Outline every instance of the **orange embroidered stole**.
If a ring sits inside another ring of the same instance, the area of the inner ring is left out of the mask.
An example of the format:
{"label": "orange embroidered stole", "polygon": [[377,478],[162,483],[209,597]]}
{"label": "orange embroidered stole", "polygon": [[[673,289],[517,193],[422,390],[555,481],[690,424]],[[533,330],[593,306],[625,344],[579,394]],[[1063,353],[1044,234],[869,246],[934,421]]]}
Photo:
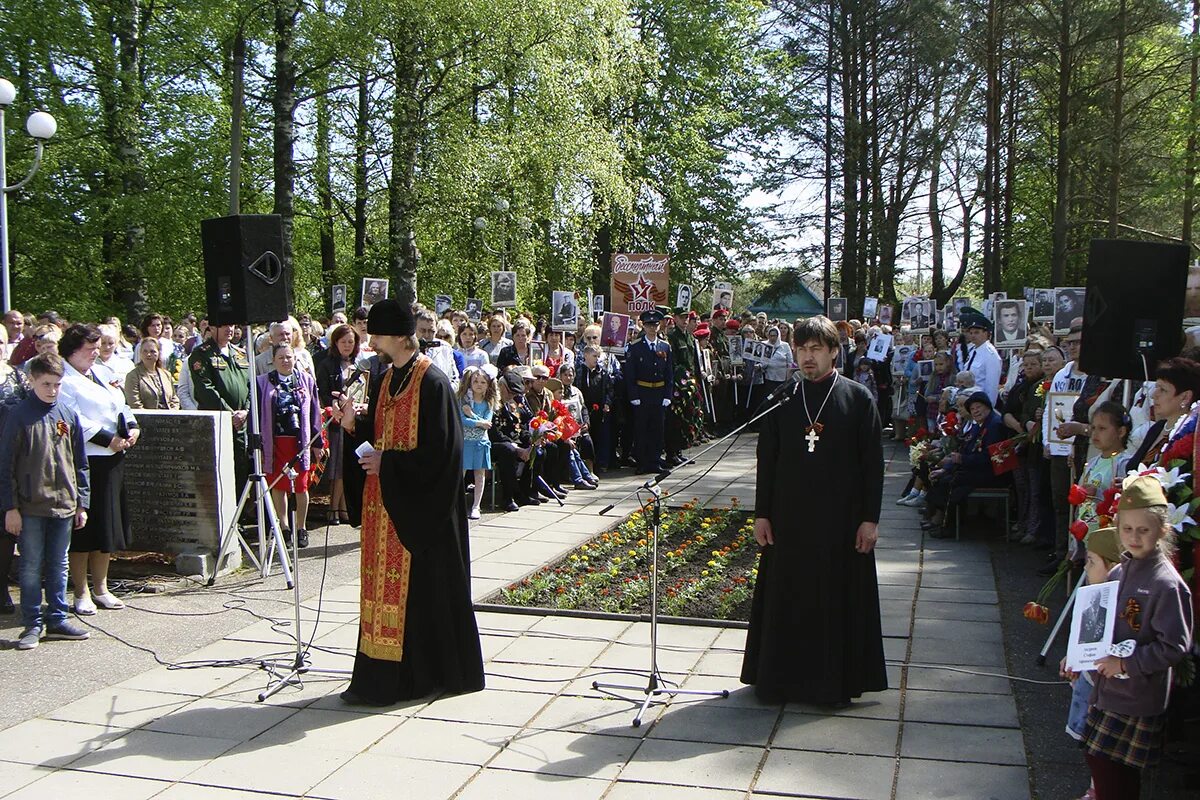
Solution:
{"label": "orange embroidered stole", "polygon": [[[400,541],[393,523],[382,502],[379,475],[369,475],[364,490],[361,536],[361,594],[360,649],[365,655],[381,660],[402,661],[411,557]],[[417,446],[418,418],[421,379],[432,362],[425,356],[417,355],[408,386],[393,397],[389,389],[396,378],[394,370],[381,385],[374,423],[375,438],[372,444],[378,450],[412,451]]]}

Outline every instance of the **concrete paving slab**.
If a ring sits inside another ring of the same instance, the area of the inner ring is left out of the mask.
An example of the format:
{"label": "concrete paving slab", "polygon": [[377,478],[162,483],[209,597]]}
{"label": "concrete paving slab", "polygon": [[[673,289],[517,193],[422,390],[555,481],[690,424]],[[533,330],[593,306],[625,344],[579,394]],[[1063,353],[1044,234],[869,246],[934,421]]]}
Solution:
{"label": "concrete paving slab", "polygon": [[723,698],[712,698],[699,701],[681,701],[677,698],[663,713],[648,735],[648,739],[667,739],[695,742],[766,746],[775,728],[780,712],[778,708],[764,708],[729,706]]}
{"label": "concrete paving slab", "polygon": [[243,743],[216,760],[209,762],[188,776],[190,782],[236,789],[301,796],[312,789],[353,758],[355,754],[342,750],[332,750],[300,744],[291,744],[286,747],[259,746],[255,741]]}
{"label": "concrete paving slab", "polygon": [[450,798],[478,769],[474,766],[402,758],[364,753],[347,762],[308,793],[306,797],[324,800],[362,800],[394,796],[401,787],[406,795],[413,798]]}
{"label": "concrete paving slab", "polygon": [[147,800],[165,789],[169,784],[157,781],[66,770],[59,770],[6,796],[6,800],[46,800],[50,798],[57,800],[95,800],[99,798],[120,798],[124,800]]}
{"label": "concrete paving slab", "polygon": [[[908,689],[960,692],[968,692],[1005,695],[1011,694],[1011,682],[1005,677],[992,677],[951,670],[910,666],[907,670]],[[1000,665],[982,665],[968,668],[973,672],[983,672],[1001,676],[1007,674],[1007,668]]]}
{"label": "concrete paving slab", "polygon": [[894,758],[835,754],[782,749],[771,751],[755,785],[757,791],[789,795],[802,794],[828,798],[845,798],[849,800],[890,800],[894,771]]}
{"label": "concrete paving slab", "polygon": [[568,796],[573,800],[599,800],[611,784],[608,780],[604,780],[543,774],[534,774],[489,768],[478,773],[457,796],[455,800],[494,800],[507,797],[523,800],[560,800]]}
{"label": "concrete paving slab", "polygon": [[905,721],[974,725],[985,724],[989,726],[1011,728],[1019,728],[1015,702],[1011,696],[976,693],[912,690],[907,693],[905,709]]}
{"label": "concrete paving slab", "polygon": [[742,800],[744,794],[740,792],[724,790],[674,786],[662,784],[644,784],[625,781],[614,783],[611,791],[605,796],[605,800],[645,800],[649,796],[656,800]]}
{"label": "concrete paving slab", "polygon": [[48,768],[8,761],[0,761],[0,797],[17,790],[24,786],[51,774],[53,770]]}
{"label": "concrete paving slab", "polygon": [[918,639],[943,639],[957,641],[977,641],[993,643],[1001,643],[1003,639],[1003,631],[999,623],[958,620],[949,618],[931,619],[919,618],[915,620],[913,631],[914,637]]}
{"label": "concrete paving slab", "polygon": [[161,794],[155,795],[154,800],[264,800],[264,796],[260,793],[255,793],[209,786],[185,783],[177,783],[164,790]]}
{"label": "concrete paving slab", "polygon": [[208,736],[239,741],[246,741],[262,733],[298,712],[295,708],[247,704],[209,698],[201,698],[155,720],[146,725],[147,730],[198,736]]}
{"label": "concrete paving slab", "polygon": [[958,665],[972,665],[993,664],[1004,660],[1004,647],[999,641],[983,641],[972,639],[955,640],[940,638],[926,638],[916,637],[913,642],[911,657],[913,663],[949,664]]}
{"label": "concrete paving slab", "polygon": [[637,748],[639,740],[623,737],[602,737],[562,731],[539,730],[518,734],[488,766],[495,768],[542,774],[588,778],[614,779]]}
{"label": "concrete paving slab", "polygon": [[948,602],[958,604],[978,604],[995,605],[999,602],[995,589],[953,589],[922,586],[919,592],[919,601]]}
{"label": "concrete paving slab", "polygon": [[663,713],[662,704],[651,705],[643,719],[642,727],[634,728],[631,723],[643,699],[631,691],[627,694],[630,699],[620,699],[597,694],[590,696],[562,696],[552,699],[528,725],[534,729],[559,730],[623,737],[642,738],[649,732],[652,723]]}
{"label": "concrete paving slab", "polygon": [[902,757],[944,761],[957,761],[1022,766],[1027,765],[1023,738],[1019,730],[990,727],[974,727],[958,725],[943,725],[914,722],[905,722],[901,753]]}
{"label": "concrete paving slab", "polygon": [[929,761],[901,759],[896,797],[917,800],[956,800],[967,797],[983,800],[1029,800],[1028,772],[1024,767],[950,763],[942,761]]}
{"label": "concrete paving slab", "polygon": [[186,705],[190,700],[179,695],[145,691],[128,688],[110,687],[68,704],[47,714],[46,718],[121,728],[135,728]]}
{"label": "concrete paving slab", "polygon": [[772,748],[794,749],[821,752],[889,757],[895,755],[900,725],[899,721],[852,717],[822,716],[810,714],[785,714],[771,742]]}
{"label": "concrete paving slab", "polygon": [[0,732],[0,751],[8,761],[39,766],[56,768],[68,765],[112,740],[126,734],[125,729],[73,722],[39,719],[26,721]]}
{"label": "concrete paving slab", "polygon": [[366,750],[397,728],[406,719],[384,715],[366,715],[342,711],[322,709],[302,709],[253,739],[256,747],[290,746],[295,745],[349,752],[355,754]]}
{"label": "concrete paving slab", "polygon": [[954,602],[952,597],[949,601],[936,601],[923,598],[916,603],[915,616],[919,619],[944,620],[958,620],[962,621],[999,623],[999,606],[992,604],[964,603]]}
{"label": "concrete paving slab", "polygon": [[[745,791],[749,789],[761,761],[763,752],[761,748],[706,744],[665,740],[645,740],[621,774],[622,778],[633,781]],[[648,796],[653,794],[653,788],[647,787]]]}
{"label": "concrete paving slab", "polygon": [[134,730],[85,756],[72,764],[70,768],[108,774],[168,781],[181,780],[237,745],[239,741],[202,736],[181,735],[141,730]]}
{"label": "concrete paving slab", "polygon": [[522,727],[540,711],[550,700],[549,696],[536,694],[485,689],[481,692],[440,698],[421,709],[415,716],[420,718]]}
{"label": "concrete paving slab", "polygon": [[834,716],[894,720],[899,720],[900,693],[896,688],[881,692],[872,692],[852,701],[851,705],[845,708],[833,710],[805,704],[791,703],[785,705],[784,710],[789,713],[802,713],[820,716]]}
{"label": "concrete paving slab", "polygon": [[496,661],[523,663],[533,663],[583,667],[590,664],[610,646],[609,641],[576,640],[529,635],[527,634],[514,641],[494,657]]}
{"label": "concrete paving slab", "polygon": [[366,752],[387,756],[482,766],[495,756],[521,729],[514,726],[483,725],[430,719],[410,718],[369,747]]}

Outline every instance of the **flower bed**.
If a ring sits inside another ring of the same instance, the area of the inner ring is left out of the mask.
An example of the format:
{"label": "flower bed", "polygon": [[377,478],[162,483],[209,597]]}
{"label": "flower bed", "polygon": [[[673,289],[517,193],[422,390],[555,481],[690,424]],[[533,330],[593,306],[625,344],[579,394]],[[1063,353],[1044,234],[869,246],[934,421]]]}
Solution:
{"label": "flower bed", "polygon": [[[659,610],[663,616],[748,620],[759,551],[753,539],[753,517],[739,507],[736,498],[729,508],[703,509],[695,499],[679,507],[664,509],[660,537]],[[651,535],[646,511],[636,511],[613,530],[600,535],[528,577],[503,589],[491,602],[516,606],[640,614],[650,612]]]}

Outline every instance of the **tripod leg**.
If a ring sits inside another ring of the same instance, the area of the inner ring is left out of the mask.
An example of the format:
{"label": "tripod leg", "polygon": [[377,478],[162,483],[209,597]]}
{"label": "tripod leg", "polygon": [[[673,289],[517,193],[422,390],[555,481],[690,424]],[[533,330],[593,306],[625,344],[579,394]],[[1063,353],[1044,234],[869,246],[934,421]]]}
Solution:
{"label": "tripod leg", "polygon": [[209,577],[207,585],[212,586],[224,560],[228,556],[228,552],[231,542],[237,541],[256,570],[261,570],[261,563],[242,535],[238,527],[240,518],[252,490],[251,484],[247,482],[242,489],[237,506],[228,529],[224,531],[217,553],[214,564],[213,573]]}
{"label": "tripod leg", "polygon": [[264,526],[271,531],[271,541],[267,558],[262,573],[264,578],[269,573],[271,560],[276,553],[279,558],[280,566],[288,588],[293,588],[293,577],[282,534],[280,523],[270,498],[265,477],[261,476],[257,478],[260,507],[265,510],[265,519],[260,520],[260,531]]}

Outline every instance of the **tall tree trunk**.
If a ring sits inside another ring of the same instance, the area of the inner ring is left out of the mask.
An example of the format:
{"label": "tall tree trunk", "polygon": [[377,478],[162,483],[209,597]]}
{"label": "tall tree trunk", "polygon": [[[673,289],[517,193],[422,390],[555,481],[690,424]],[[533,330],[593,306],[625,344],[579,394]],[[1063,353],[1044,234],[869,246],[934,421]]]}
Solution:
{"label": "tall tree trunk", "polygon": [[824,223],[823,298],[827,304],[831,295],[832,271],[833,183],[833,84],[835,52],[834,48],[835,0],[827,0],[826,15],[825,112],[824,116],[825,134],[823,142],[824,160]]}
{"label": "tall tree trunk", "polygon": [[843,165],[842,174],[843,222],[840,279],[840,292],[843,296],[852,292],[858,281],[859,239],[858,173],[861,132],[856,113],[858,92],[852,15],[844,2],[841,11],[841,40],[839,44],[841,63],[841,91],[843,126]]}
{"label": "tall tree trunk", "polygon": [[117,220],[112,239],[110,277],[115,299],[128,319],[137,319],[149,312],[145,256],[143,249],[145,231],[141,218],[142,195],[147,187],[140,139],[143,81],[140,35],[144,13],[138,0],[122,0],[111,7],[111,39],[116,48],[114,84],[111,89],[110,138],[117,173],[114,188],[119,187],[120,200],[116,204]]}
{"label": "tall tree trunk", "polygon": [[985,92],[985,159],[984,174],[982,252],[984,287],[985,294],[1000,290],[1001,280],[998,269],[997,236],[999,198],[996,191],[999,168],[1000,134],[999,130],[1001,89],[1000,85],[999,46],[1000,39],[999,8],[1000,0],[989,0],[986,13],[985,56],[986,87]]}
{"label": "tall tree trunk", "polygon": [[1052,225],[1051,280],[1052,287],[1063,286],[1066,278],[1068,239],[1068,212],[1070,197],[1071,174],[1069,161],[1071,128],[1070,100],[1072,75],[1072,62],[1071,23],[1074,0],[1061,0],[1057,59],[1058,63],[1057,121],[1056,142],[1055,183],[1056,187]]}
{"label": "tall tree trunk", "polygon": [[294,115],[296,104],[296,66],[293,52],[297,20],[300,12],[298,0],[274,0],[275,67],[272,100],[273,126],[273,159],[274,199],[273,212],[281,217],[283,232],[283,251],[280,255],[285,271],[291,271],[296,167],[294,157],[295,131]]}
{"label": "tall tree trunk", "polygon": [[1008,92],[1009,96],[1006,111],[1004,162],[1005,166],[1004,175],[1002,217],[1003,221],[1000,236],[1000,270],[1002,276],[1006,272],[1011,252],[1014,196],[1016,179],[1019,85],[1019,64],[1016,58],[1010,58],[1009,65]]}
{"label": "tall tree trunk", "polygon": [[936,140],[930,159],[928,214],[931,233],[931,289],[930,296],[936,299],[941,306],[951,298],[944,296],[945,286],[942,248],[944,243],[944,231],[939,197],[940,191],[941,163],[945,139],[940,131],[942,92],[934,93],[932,116]]}
{"label": "tall tree trunk", "polygon": [[416,302],[417,294],[416,278],[419,256],[416,245],[415,220],[417,205],[415,188],[419,138],[421,134],[420,105],[417,97],[419,76],[417,71],[415,42],[407,39],[393,43],[394,81],[391,124],[392,144],[391,175],[388,190],[388,262],[393,291],[390,295],[404,304]]}
{"label": "tall tree trunk", "polygon": [[[315,178],[317,198],[320,211],[319,224],[319,246],[321,259],[322,295],[337,281],[337,270],[334,235],[334,217],[331,166],[330,159],[331,142],[330,119],[330,99],[325,90],[327,82],[322,71],[315,102],[316,129]],[[318,11],[323,17],[326,10],[324,0],[318,0]]]}
{"label": "tall tree trunk", "polygon": [[1189,118],[1189,132],[1186,147],[1183,220],[1182,237],[1185,242],[1193,242],[1193,227],[1196,210],[1197,186],[1197,165],[1200,146],[1198,135],[1200,128],[1200,0],[1193,0],[1192,5],[1191,54],[1189,96],[1190,109]]}
{"label": "tall tree trunk", "polygon": [[1116,238],[1118,234],[1120,193],[1122,170],[1121,159],[1123,128],[1125,81],[1125,66],[1127,0],[1120,0],[1117,21],[1116,56],[1113,95],[1113,115],[1110,136],[1107,198],[1108,238]]}
{"label": "tall tree trunk", "polygon": [[230,135],[229,191],[229,215],[240,214],[241,165],[243,149],[244,88],[244,78],[246,59],[246,41],[243,27],[239,25],[232,44],[230,62],[231,81],[232,87],[230,100],[231,108]]}
{"label": "tall tree trunk", "polygon": [[365,69],[357,75],[357,97],[354,142],[354,261],[356,273],[361,274],[366,268],[367,224],[368,185],[367,180],[367,164],[369,109],[369,86]]}

